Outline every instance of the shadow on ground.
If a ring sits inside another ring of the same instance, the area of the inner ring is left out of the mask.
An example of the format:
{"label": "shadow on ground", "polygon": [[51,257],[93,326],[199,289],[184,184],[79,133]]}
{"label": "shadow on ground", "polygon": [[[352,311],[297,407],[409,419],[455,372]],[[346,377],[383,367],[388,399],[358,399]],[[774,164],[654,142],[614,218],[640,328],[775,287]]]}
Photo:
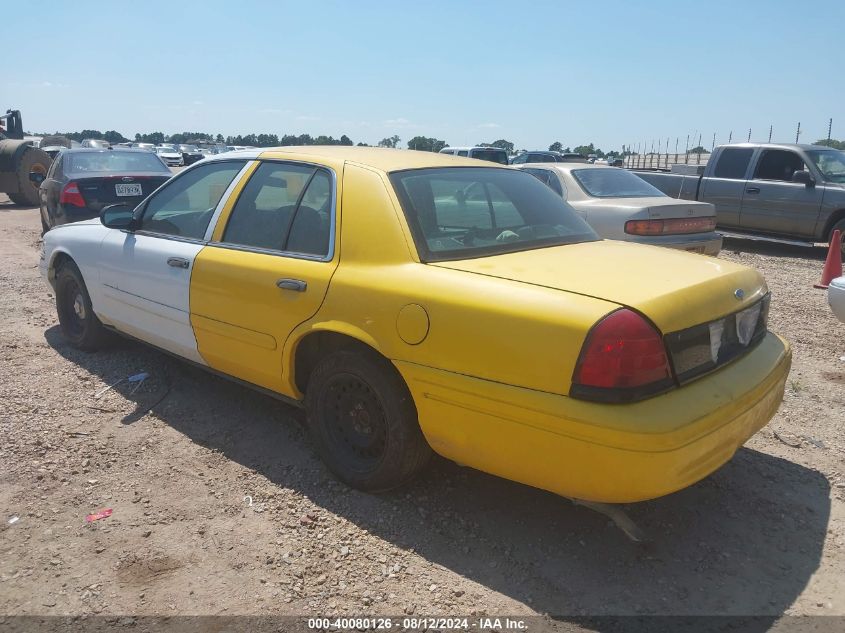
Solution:
{"label": "shadow on ground", "polygon": [[798,245],[768,241],[759,239],[724,237],[722,251],[751,253],[777,257],[784,257],[813,260],[824,261],[827,255],[827,247],[809,245]]}
{"label": "shadow on ground", "polygon": [[[766,630],[773,620],[791,606],[819,565],[830,511],[828,482],[821,474],[788,461],[743,448],[729,464],[703,482],[662,499],[628,506],[629,514],[654,540],[644,547],[631,542],[603,516],[553,495],[437,459],[416,483],[400,492],[377,496],[356,492],[334,483],[325,468],[314,457],[297,420],[302,421],[302,412],[135,343],[121,341],[111,350],[89,355],[66,346],[56,326],[44,333],[47,341],[59,354],[109,383],[144,369],[152,374],[146,389],[130,396],[131,387],[115,387],[138,406],[123,423],[145,424],[142,414],[152,406],[156,415],[193,442],[221,452],[229,459],[260,473],[276,485],[295,490],[322,507],[403,548],[411,548],[426,559],[555,618],[578,621],[581,616],[670,614],[679,615],[757,615],[751,630]],[[613,629],[605,620],[596,620],[590,628]]]}

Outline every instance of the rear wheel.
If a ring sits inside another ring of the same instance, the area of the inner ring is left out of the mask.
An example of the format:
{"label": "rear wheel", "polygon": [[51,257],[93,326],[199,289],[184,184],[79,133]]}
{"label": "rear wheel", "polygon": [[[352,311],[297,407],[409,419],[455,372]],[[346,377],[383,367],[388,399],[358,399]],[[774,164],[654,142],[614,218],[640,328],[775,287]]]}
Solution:
{"label": "rear wheel", "polygon": [[424,467],[431,455],[431,451],[419,427],[416,410],[410,392],[399,374],[389,362],[375,354],[342,349],[326,357],[319,362],[310,376],[306,397],[309,431],[320,456],[337,477],[352,487],[371,492],[382,491],[400,486],[408,481]]}
{"label": "rear wheel", "polygon": [[79,269],[71,262],[64,263],[56,274],[56,298],[57,312],[62,332],[64,336],[72,346],[85,351],[94,351],[103,345],[108,337],[108,333],[93,311],[89,294]]}

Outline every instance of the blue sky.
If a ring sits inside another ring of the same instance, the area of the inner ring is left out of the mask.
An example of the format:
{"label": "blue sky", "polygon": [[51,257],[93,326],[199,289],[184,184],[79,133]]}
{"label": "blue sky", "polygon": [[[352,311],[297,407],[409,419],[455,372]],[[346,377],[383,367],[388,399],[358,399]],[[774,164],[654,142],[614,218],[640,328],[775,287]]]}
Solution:
{"label": "blue sky", "polygon": [[796,123],[802,122],[802,142],[826,137],[828,118],[834,118],[834,138],[845,138],[845,91],[840,66],[845,53],[845,1],[797,4],[792,0],[603,0],[372,2],[361,0],[200,2],[144,0],[134,2],[78,0],[58,3],[13,2],[4,9],[6,63],[0,81],[0,107],[22,109],[25,128],[34,131],[115,129],[130,137],[139,131],[207,131],[226,135],[252,132],[328,134],[373,143],[396,133],[404,142],[417,135],[434,136],[456,146],[507,138],[523,149],[544,148],[556,140],[570,146],[591,142],[606,150],[668,137],[684,146],[686,135],[703,134],[703,146],[726,141],[731,130],[735,139],[767,140],[770,124],[774,126],[773,140],[794,140]]}

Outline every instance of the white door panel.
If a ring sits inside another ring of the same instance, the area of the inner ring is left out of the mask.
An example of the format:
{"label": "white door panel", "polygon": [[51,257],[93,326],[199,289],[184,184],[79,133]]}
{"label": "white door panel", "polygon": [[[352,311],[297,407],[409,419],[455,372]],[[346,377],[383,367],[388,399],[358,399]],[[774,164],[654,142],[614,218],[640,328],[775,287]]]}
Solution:
{"label": "white door panel", "polygon": [[[107,322],[130,335],[197,362],[203,362],[198,352],[189,313],[190,279],[195,257],[203,247],[202,243],[143,234],[112,230],[101,243],[100,275],[102,286],[102,298],[100,310]],[[173,265],[173,259],[183,262],[185,266]]]}

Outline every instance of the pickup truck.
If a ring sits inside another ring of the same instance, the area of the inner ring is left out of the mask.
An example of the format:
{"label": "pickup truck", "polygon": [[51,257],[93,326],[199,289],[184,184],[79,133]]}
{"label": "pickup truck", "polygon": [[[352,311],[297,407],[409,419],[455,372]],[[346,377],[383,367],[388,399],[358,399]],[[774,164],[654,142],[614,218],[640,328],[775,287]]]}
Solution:
{"label": "pickup truck", "polygon": [[[700,175],[635,170],[636,174],[671,197],[712,203],[716,207],[717,227],[729,233],[754,234],[772,238],[806,242],[828,242],[835,228],[845,233],[845,152],[818,145],[741,143],[716,147]],[[689,170],[694,166],[678,166]]]}

